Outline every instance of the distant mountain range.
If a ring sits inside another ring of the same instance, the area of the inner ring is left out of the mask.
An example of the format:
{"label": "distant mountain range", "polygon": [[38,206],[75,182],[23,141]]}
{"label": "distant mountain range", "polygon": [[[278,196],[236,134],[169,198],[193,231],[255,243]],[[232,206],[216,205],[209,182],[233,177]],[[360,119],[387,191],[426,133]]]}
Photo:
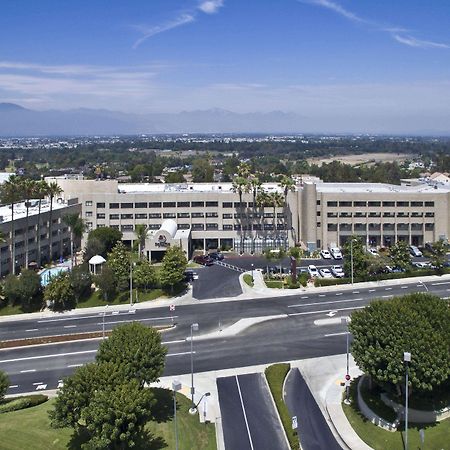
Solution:
{"label": "distant mountain range", "polygon": [[296,114],[277,111],[265,113],[236,113],[220,109],[216,109],[173,113],[131,114],[99,109],[76,109],[64,111],[56,110],[36,111],[11,103],[0,103],[0,136],[53,136],[134,134],[183,133],[251,133],[286,132],[298,132],[305,128],[305,119]]}

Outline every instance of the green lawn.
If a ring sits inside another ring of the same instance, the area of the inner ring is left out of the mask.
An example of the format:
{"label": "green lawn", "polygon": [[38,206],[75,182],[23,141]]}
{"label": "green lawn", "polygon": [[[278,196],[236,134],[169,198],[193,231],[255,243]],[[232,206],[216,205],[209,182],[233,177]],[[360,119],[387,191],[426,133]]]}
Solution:
{"label": "green lawn", "polygon": [[[22,450],[75,449],[80,448],[81,439],[73,438],[73,431],[67,428],[61,429],[51,429],[47,412],[51,409],[53,401],[51,400],[38,406],[14,412],[0,414],[0,450]],[[215,429],[214,424],[200,424],[197,416],[191,416],[188,412],[190,401],[181,394],[177,394],[177,418],[179,442],[179,448],[185,450],[216,450]],[[175,439],[173,417],[173,402],[171,392],[159,389],[154,392],[161,406],[159,410],[155,421],[149,422],[145,430],[151,433],[151,438],[146,437],[136,450],[158,450],[175,449]]]}
{"label": "green lawn", "polygon": [[283,282],[281,281],[265,281],[266,286],[269,288],[282,288],[283,286]]}
{"label": "green lawn", "polygon": [[[392,432],[386,431],[368,421],[358,410],[355,395],[355,384],[352,383],[350,395],[353,404],[349,405],[342,404],[345,413],[350,423],[362,440],[364,441],[375,450],[403,450],[404,446],[403,439],[403,430]],[[443,450],[450,450],[450,418],[444,421],[436,424],[418,424],[410,423],[408,429],[408,446],[410,449]],[[422,427],[425,431],[425,445],[421,446],[419,431]]]}
{"label": "green lawn", "polygon": [[24,313],[24,312],[20,306],[15,306],[7,304],[6,306],[2,306],[0,309],[0,316],[7,315],[20,314]]}
{"label": "green lawn", "polygon": [[243,277],[244,282],[249,286],[252,287],[254,286],[254,284],[252,276],[249,274],[245,274]]}

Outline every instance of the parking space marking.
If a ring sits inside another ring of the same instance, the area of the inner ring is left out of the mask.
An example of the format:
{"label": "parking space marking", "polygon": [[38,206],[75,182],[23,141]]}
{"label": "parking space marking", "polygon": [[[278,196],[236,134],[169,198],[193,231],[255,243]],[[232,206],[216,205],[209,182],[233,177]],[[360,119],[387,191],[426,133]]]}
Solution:
{"label": "parking space marking", "polygon": [[254,450],[254,448],[252,440],[248,422],[245,408],[242,395],[238,378],[238,376],[235,376],[237,386],[240,399],[244,417],[245,422],[250,444],[252,450]]}

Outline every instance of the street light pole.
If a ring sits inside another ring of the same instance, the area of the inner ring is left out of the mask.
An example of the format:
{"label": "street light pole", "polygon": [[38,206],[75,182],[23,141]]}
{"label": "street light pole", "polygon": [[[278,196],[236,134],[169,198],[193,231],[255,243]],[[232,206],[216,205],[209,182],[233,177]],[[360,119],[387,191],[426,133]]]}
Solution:
{"label": "street light pole", "polygon": [[133,288],[132,273],[132,269],[133,263],[131,259],[130,261],[130,295],[130,307],[132,307],[133,303],[132,292],[133,294]]}
{"label": "street light pole", "polygon": [[351,240],[350,246],[351,264],[351,283],[353,286],[354,282],[354,275],[353,258],[353,237]]}
{"label": "street light pole", "polygon": [[348,317],[342,317],[341,319],[341,323],[345,324],[346,330],[346,380],[345,384],[346,390],[346,396],[345,403],[349,405],[349,382],[350,378],[349,369],[349,340],[348,321],[349,321]]}
{"label": "street light pole", "polygon": [[403,360],[404,360],[406,368],[405,369],[406,374],[405,375],[405,441],[404,439],[405,450],[408,450],[408,364],[411,360],[411,353],[409,352],[404,352]]}
{"label": "street light pole", "polygon": [[102,331],[103,341],[105,338],[105,319],[106,311],[108,307],[108,305],[105,305],[105,307],[103,313],[103,320]]}
{"label": "street light pole", "polygon": [[199,327],[198,323],[195,323],[191,324],[191,377],[191,401],[192,405],[189,411],[192,415],[196,413],[196,409],[194,399],[195,388],[194,387],[194,372],[193,351],[193,333],[194,331],[198,331]]}
{"label": "street light pole", "polygon": [[252,283],[254,283],[254,277],[253,275],[254,265],[252,262],[251,267],[251,271]]}
{"label": "street light pole", "polygon": [[172,385],[173,394],[174,408],[174,424],[175,432],[176,450],[180,449],[179,448],[178,443],[177,417],[177,411],[176,392],[180,390],[181,390],[181,383],[177,380],[173,380]]}

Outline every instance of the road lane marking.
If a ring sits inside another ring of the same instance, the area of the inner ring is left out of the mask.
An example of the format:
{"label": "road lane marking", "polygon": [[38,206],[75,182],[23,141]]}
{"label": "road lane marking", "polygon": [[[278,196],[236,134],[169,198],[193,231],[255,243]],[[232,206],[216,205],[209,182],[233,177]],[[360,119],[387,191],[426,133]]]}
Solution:
{"label": "road lane marking", "polygon": [[358,294],[361,292],[359,291],[352,291],[352,294]]}
{"label": "road lane marking", "polygon": [[394,296],[392,295],[385,295],[380,297],[384,298],[390,298]]}
{"label": "road lane marking", "polygon": [[[355,299],[336,300],[332,301],[318,302],[306,304],[300,304],[288,305],[288,308],[299,307],[310,306],[321,305],[330,304],[341,303],[352,302],[361,301],[364,299],[362,298],[357,298]],[[325,309],[324,312],[326,311]]]}
{"label": "road lane marking", "polygon": [[337,296],[343,295],[343,293],[341,292],[339,293],[334,294]]}
{"label": "road lane marking", "polygon": [[36,328],[34,329],[28,329],[24,331],[26,332],[34,332],[39,330]]}
{"label": "road lane marking", "polygon": [[20,386],[18,385],[10,385],[9,388],[12,389],[17,388]]}
{"label": "road lane marking", "polygon": [[[321,310],[317,311],[312,311],[306,312],[294,313],[288,314],[289,318],[290,316],[309,315],[314,314],[318,314],[326,312],[326,310]],[[356,307],[352,307],[342,308],[335,310],[336,311],[352,310],[357,309],[362,309],[366,307],[364,306],[360,306]]]}
{"label": "road lane marking", "polygon": [[21,373],[27,373],[36,372],[36,369],[31,369],[29,370],[23,370],[19,372]]}
{"label": "road lane marking", "polygon": [[68,328],[75,328],[78,326],[76,325],[68,325],[63,327],[67,329]]}
{"label": "road lane marking", "polygon": [[46,390],[47,386],[47,384],[41,384],[37,386],[36,389],[37,390]]}
{"label": "road lane marking", "polygon": [[[168,357],[169,356],[179,356],[191,354],[192,353],[188,351],[189,352],[183,352],[167,354],[166,356]],[[194,354],[197,352],[195,351],[192,352]]]}
{"label": "road lane marking", "polygon": [[368,292],[371,293],[369,292],[374,292],[377,290],[373,289],[369,289]]}
{"label": "road lane marking", "polygon": [[166,345],[180,343],[185,343],[186,341],[186,339],[179,339],[181,340],[165,341],[161,342],[162,345]]}
{"label": "road lane marking", "polygon": [[32,360],[45,359],[59,357],[64,356],[81,355],[79,354],[94,353],[98,351],[96,350],[87,350],[85,351],[71,352],[45,355],[26,357],[10,359],[6,360],[0,360],[0,363],[6,363],[24,361]]}
{"label": "road lane marking", "polygon": [[75,368],[80,367],[84,364],[72,364],[74,365],[69,365],[66,367],[71,368]]}
{"label": "road lane marking", "polygon": [[310,297],[307,296],[302,296],[301,299],[306,299]]}
{"label": "road lane marking", "polygon": [[[52,319],[46,319],[38,320],[37,323],[47,323],[63,321],[78,320],[88,319],[93,318],[98,318],[98,316],[103,316],[102,312],[95,315],[84,316],[76,317],[71,317]],[[120,314],[118,311],[118,314],[123,315],[127,315],[131,313],[129,312],[124,312]],[[110,314],[112,315],[115,313],[113,312]],[[135,314],[133,313],[132,313],[130,314]]]}
{"label": "road lane marking", "polygon": [[319,297],[324,297],[327,295],[325,294],[319,294]]}
{"label": "road lane marking", "polygon": [[392,290],[392,288],[391,287],[387,287],[387,288],[384,289],[386,290]]}
{"label": "road lane marking", "polygon": [[431,283],[432,286],[436,286],[450,284],[450,282],[439,282],[435,283]]}
{"label": "road lane marking", "polygon": [[336,333],[332,333],[323,335],[326,337],[330,337],[335,336],[346,335],[350,333],[348,332],[340,332]]}
{"label": "road lane marking", "polygon": [[34,385],[32,386],[35,386],[40,385],[45,383],[41,382],[37,382],[32,384]]}
{"label": "road lane marking", "polygon": [[[139,322],[150,321],[152,321],[170,319],[172,320],[179,317],[180,316],[167,316],[163,317],[151,318],[139,319]],[[137,320],[133,319],[124,319],[126,320],[109,321],[105,321],[105,324],[115,324],[129,322],[134,322]],[[97,325],[101,325],[104,323],[102,322],[98,322]]]}
{"label": "road lane marking", "polygon": [[254,450],[254,448],[252,440],[248,422],[244,405],[241,391],[239,381],[237,376],[235,376],[237,386],[240,399],[244,417],[245,422],[250,444],[252,450]]}
{"label": "road lane marking", "polygon": [[406,289],[410,286],[401,286],[401,289]]}

